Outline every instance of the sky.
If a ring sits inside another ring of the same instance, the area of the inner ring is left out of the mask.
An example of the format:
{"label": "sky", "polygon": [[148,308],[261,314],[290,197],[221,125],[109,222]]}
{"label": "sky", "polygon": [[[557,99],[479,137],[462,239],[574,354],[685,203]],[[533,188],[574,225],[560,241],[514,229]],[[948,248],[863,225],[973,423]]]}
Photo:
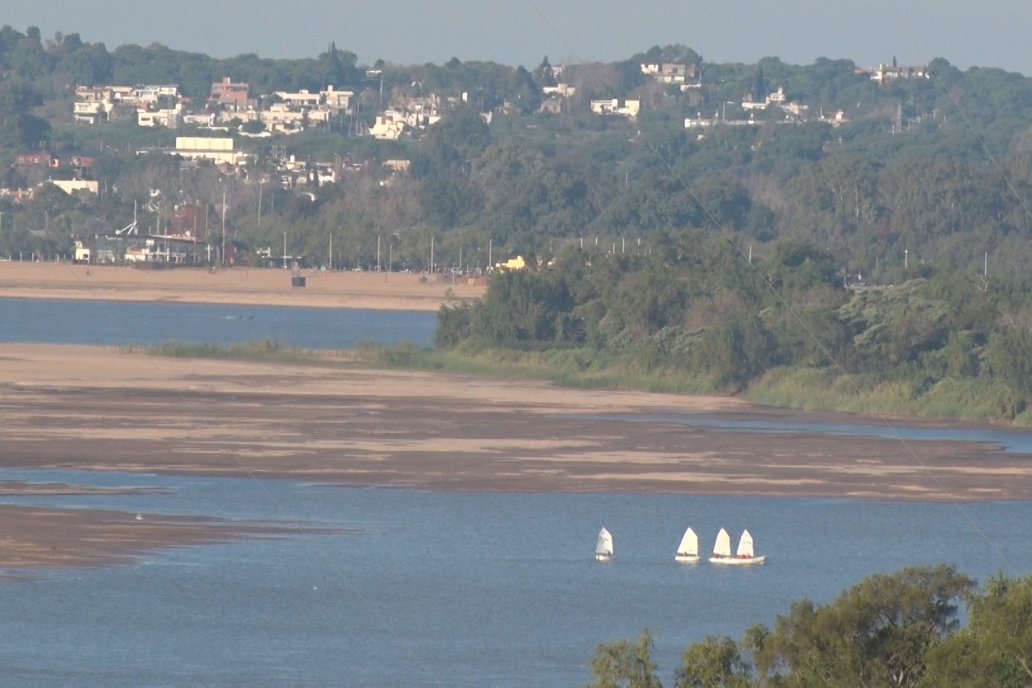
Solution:
{"label": "sky", "polygon": [[90,3],[67,0],[6,1],[0,21],[22,32],[36,25],[46,39],[56,32],[78,33],[85,42],[103,42],[110,51],[123,44],[161,43],[173,49],[204,53],[220,59],[250,52],[269,58],[315,57],[331,43],[355,53],[363,66],[380,59],[399,65],[443,63],[455,57],[463,61],[490,61],[512,66],[536,67],[546,55],[552,64],[623,60],[654,45],[685,44],[713,63],[754,63],[764,57],[777,57],[790,64],[811,64],[819,57],[852,59],[860,67],[892,62],[894,55],[900,65],[922,65],[939,56],[965,71],[970,66],[996,67],[1032,76],[1032,56],[1026,34],[1032,23],[1032,3],[1028,0],[991,0],[982,3],[954,0],[781,0],[762,2],[727,0],[446,0],[435,2],[351,2],[344,0],[106,0]]}

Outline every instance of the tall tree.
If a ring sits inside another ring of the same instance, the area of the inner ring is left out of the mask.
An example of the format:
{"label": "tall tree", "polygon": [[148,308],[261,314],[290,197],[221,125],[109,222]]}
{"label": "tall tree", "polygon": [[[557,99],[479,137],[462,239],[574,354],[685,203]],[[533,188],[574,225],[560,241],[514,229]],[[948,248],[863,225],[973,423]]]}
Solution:
{"label": "tall tree", "polygon": [[754,101],[758,102],[762,102],[764,98],[768,95],[767,84],[765,79],[762,65],[757,66],[754,82],[752,96]]}
{"label": "tall tree", "polygon": [[0,79],[0,149],[12,149],[22,147],[30,147],[35,148],[49,137],[49,123],[33,114],[33,109],[42,104],[42,98],[38,92],[23,81],[14,78]]}
{"label": "tall tree", "polygon": [[929,651],[958,628],[957,603],[973,587],[973,581],[949,566],[907,568],[893,575],[874,575],[848,590],[830,605],[816,605],[806,600],[793,604],[788,616],[779,617],[775,630],[763,639],[755,661],[762,680],[789,687],[826,686],[891,686],[897,688],[918,687],[927,672]]}
{"label": "tall tree", "polygon": [[677,674],[676,688],[748,688],[751,684],[751,667],[743,657],[737,643],[729,637],[719,638],[708,637],[701,642],[692,644],[683,654],[683,665]]}
{"label": "tall tree", "polygon": [[591,662],[591,668],[594,679],[589,688],[661,688],[662,684],[656,674],[657,666],[652,658],[653,642],[651,633],[646,628],[640,635],[636,642],[622,641],[600,645],[596,650]]}
{"label": "tall tree", "polygon": [[929,659],[929,673],[922,685],[927,687],[947,685],[959,688],[975,688],[983,686],[998,688],[1021,688],[1032,685],[1032,576],[1017,580],[1000,576],[989,579],[983,591],[973,594],[968,604],[968,622],[966,627],[932,650]]}
{"label": "tall tree", "polygon": [[534,80],[539,87],[556,86],[556,81],[553,68],[546,55],[542,61],[532,73]]}

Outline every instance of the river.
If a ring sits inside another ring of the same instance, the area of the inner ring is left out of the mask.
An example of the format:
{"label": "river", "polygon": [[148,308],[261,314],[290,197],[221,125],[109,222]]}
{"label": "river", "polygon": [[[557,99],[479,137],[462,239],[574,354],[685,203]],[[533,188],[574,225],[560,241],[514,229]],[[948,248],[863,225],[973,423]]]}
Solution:
{"label": "river", "polygon": [[[1032,570],[1032,503],[929,504],[816,499],[727,498],[630,494],[524,494],[456,493],[380,488],[363,489],[293,481],[99,472],[6,470],[0,479],[92,485],[162,488],[157,494],[3,497],[1,503],[162,514],[180,514],[340,528],[344,533],[240,541],[152,553],[126,565],[99,569],[38,571],[30,580],[0,582],[0,665],[7,683],[22,686],[580,686],[590,681],[589,663],[596,644],[635,637],[646,626],[654,632],[661,678],[670,686],[684,647],[711,634],[739,637],[753,623],[771,624],[801,597],[824,603],[872,573],[890,573],[911,565],[949,563],[981,581],[998,572],[1022,577]],[[0,300],[0,340],[56,343],[151,344],[170,339],[222,343],[270,338],[305,347],[347,346],[360,341],[430,343],[434,315],[195,305]],[[683,530],[693,526],[706,551],[720,526],[736,535],[748,527],[768,564],[752,569],[676,564],[672,557]],[[600,565],[592,559],[596,533],[604,524],[615,536],[617,557]],[[876,429],[813,426],[790,429],[861,436]],[[735,428],[743,432],[780,431],[763,424]],[[946,430],[943,439],[967,439]]]}

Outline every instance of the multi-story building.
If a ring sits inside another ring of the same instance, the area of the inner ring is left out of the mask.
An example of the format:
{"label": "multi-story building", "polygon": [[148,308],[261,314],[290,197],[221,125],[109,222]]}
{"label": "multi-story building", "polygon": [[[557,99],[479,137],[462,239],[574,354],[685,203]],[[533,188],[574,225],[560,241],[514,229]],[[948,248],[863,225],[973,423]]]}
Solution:
{"label": "multi-story building", "polygon": [[212,83],[209,102],[221,108],[236,111],[246,110],[249,106],[253,106],[250,96],[250,88],[248,83],[233,82],[230,77],[223,77],[221,81]]}

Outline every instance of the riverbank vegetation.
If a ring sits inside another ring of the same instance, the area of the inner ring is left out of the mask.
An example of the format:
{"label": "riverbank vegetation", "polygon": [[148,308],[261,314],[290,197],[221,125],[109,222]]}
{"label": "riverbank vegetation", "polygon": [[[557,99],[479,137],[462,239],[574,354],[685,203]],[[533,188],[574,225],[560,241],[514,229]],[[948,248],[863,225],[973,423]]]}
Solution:
{"label": "riverbank vegetation", "polygon": [[[854,686],[912,688],[993,686],[999,688],[1026,686],[1032,682],[1032,578],[1012,579],[999,575],[978,589],[973,581],[948,566],[907,568],[892,575],[874,575],[844,592],[830,604],[816,604],[806,599],[794,603],[787,614],[778,616],[773,629],[756,624],[739,641],[728,637],[707,637],[685,649],[673,684],[679,688],[729,688]],[[600,645],[591,661],[594,688],[616,687],[661,688],[660,669],[652,658],[653,634],[647,629],[634,641],[623,640]],[[965,602],[967,614],[962,625],[957,611]]]}
{"label": "riverbank vegetation", "polygon": [[1032,394],[1032,315],[1026,303],[1027,283],[1019,279],[984,280],[982,275],[926,266],[898,273],[898,281],[885,285],[848,284],[837,270],[832,255],[808,242],[782,241],[767,258],[751,260],[731,236],[698,232],[662,235],[623,255],[570,247],[558,255],[542,257],[534,268],[495,276],[482,302],[441,309],[435,343],[451,357],[474,361],[521,362],[538,366],[543,376],[567,384],[683,392],[743,394],[760,403],[799,408],[1017,422],[1029,425]]}
{"label": "riverbank vegetation", "polygon": [[483,300],[441,308],[433,351],[404,343],[390,348],[366,344],[344,357],[302,352],[268,342],[232,347],[165,346],[157,353],[309,362],[322,365],[360,364],[425,369],[451,373],[545,379],[567,386],[703,394],[741,394],[758,403],[809,410],[835,410],[867,414],[903,414],[978,421],[1032,422],[1032,343],[1026,281],[998,279],[927,267],[900,273],[898,283],[882,285],[848,284],[835,271],[831,255],[806,242],[782,242],[770,257],[750,260],[728,236],[700,232],[657,236],[624,255],[574,247],[534,260],[528,269],[495,274]]}

